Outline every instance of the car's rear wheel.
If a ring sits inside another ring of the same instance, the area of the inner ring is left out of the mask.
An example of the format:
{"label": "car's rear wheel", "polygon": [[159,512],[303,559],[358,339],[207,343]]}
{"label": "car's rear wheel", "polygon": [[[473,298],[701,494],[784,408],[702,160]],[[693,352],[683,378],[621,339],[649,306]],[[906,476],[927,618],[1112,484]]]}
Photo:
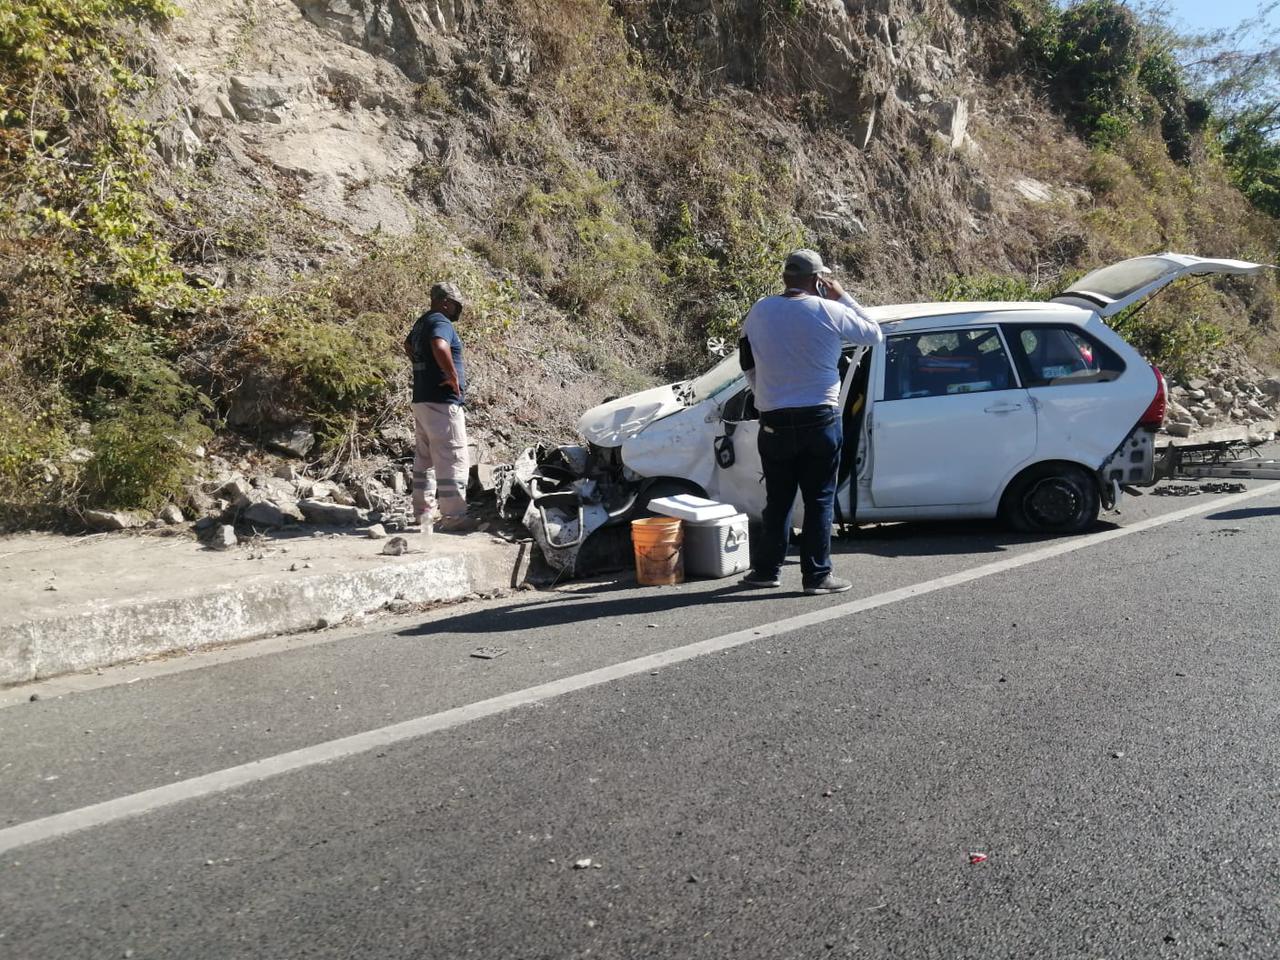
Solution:
{"label": "car's rear wheel", "polygon": [[1097,482],[1083,468],[1067,463],[1047,463],[1034,466],[1015,478],[1006,491],[1001,512],[1007,523],[1020,532],[1070,534],[1085,532],[1097,522],[1100,506]]}

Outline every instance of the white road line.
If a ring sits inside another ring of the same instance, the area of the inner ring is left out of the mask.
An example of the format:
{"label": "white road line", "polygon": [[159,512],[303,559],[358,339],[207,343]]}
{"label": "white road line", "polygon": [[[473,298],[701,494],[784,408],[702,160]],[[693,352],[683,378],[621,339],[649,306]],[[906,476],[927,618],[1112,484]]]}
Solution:
{"label": "white road line", "polygon": [[1279,491],[1280,483],[1272,483],[1246,492],[1182,509],[1120,528],[1056,543],[1030,552],[926,581],[671,649],[436,713],[240,765],[0,830],[0,853],[139,815],[188,800],[224,792],[307,767],[332,762],[567,694],[771,637],[985,578],[1208,512],[1220,510]]}

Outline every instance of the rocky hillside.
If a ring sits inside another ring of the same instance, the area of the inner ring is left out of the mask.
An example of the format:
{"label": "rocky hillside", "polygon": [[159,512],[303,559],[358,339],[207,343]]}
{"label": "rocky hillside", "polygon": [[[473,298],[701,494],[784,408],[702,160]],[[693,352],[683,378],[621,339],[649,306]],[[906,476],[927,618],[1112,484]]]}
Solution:
{"label": "rocky hillside", "polygon": [[[499,453],[570,434],[578,412],[603,397],[701,368],[707,336],[731,334],[750,301],[773,287],[781,252],[802,242],[825,251],[868,303],[973,296],[1047,297],[1069,277],[1106,261],[1161,250],[1275,260],[1278,228],[1234,191],[1186,91],[1155,68],[1162,66],[1123,7],[1090,0],[1074,22],[1047,3],[988,0],[370,0],[147,0],[16,0],[17,14],[0,16],[0,138],[0,320],[0,495],[11,523],[97,506],[153,507],[185,493],[206,449],[234,459],[272,442],[333,471],[397,449],[396,428],[406,422],[406,374],[397,347],[433,279],[450,276],[474,299],[461,328],[469,349],[472,429]],[[1122,325],[1133,340],[1184,379],[1198,375],[1224,345],[1266,364],[1277,360],[1276,284],[1253,281],[1180,289]]]}

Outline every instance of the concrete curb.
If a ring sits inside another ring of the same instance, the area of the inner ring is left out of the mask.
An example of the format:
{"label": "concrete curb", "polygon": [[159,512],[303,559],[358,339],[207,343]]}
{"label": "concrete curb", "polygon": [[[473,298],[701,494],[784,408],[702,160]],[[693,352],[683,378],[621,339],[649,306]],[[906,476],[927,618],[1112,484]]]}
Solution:
{"label": "concrete curb", "polygon": [[483,555],[462,553],[409,559],[358,571],[326,574],[224,589],[189,596],[125,603],[0,628],[0,685],[15,684],[179,650],[192,651],[204,647],[314,629],[374,610],[397,598],[417,603],[457,599],[472,594],[511,587],[515,550]]}

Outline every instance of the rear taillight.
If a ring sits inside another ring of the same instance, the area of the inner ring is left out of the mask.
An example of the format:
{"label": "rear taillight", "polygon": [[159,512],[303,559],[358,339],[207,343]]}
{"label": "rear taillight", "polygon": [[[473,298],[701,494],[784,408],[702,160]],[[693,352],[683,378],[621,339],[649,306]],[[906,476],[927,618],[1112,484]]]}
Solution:
{"label": "rear taillight", "polygon": [[1155,375],[1157,384],[1156,394],[1148,407],[1138,422],[1139,427],[1157,430],[1161,427],[1165,419],[1167,404],[1167,388],[1165,379],[1158,368],[1152,363],[1152,369]]}

